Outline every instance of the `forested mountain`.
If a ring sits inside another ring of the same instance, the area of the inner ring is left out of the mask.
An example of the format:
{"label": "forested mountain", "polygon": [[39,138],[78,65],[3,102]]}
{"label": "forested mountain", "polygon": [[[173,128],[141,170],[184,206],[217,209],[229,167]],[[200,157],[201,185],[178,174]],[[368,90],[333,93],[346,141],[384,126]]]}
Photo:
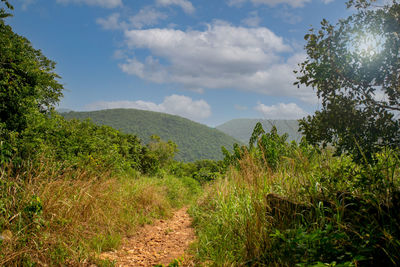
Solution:
{"label": "forested mountain", "polygon": [[289,134],[288,139],[290,141],[294,140],[298,142],[301,140],[302,135],[298,131],[299,125],[297,120],[274,120],[252,119],[233,119],[215,128],[245,143],[248,143],[253,130],[257,122],[260,122],[267,133],[272,129],[272,126],[276,126],[277,130],[280,135],[285,133]]}
{"label": "forested mountain", "polygon": [[144,143],[148,143],[151,135],[159,135],[164,141],[171,140],[177,144],[179,151],[176,156],[176,159],[182,161],[192,161],[200,159],[214,159],[219,160],[223,158],[221,147],[232,148],[233,144],[239,142],[230,136],[218,130],[196,122],[178,116],[149,111],[130,109],[110,109],[105,110],[86,112],[75,112],[61,113],[67,119],[77,118],[81,120],[89,118],[96,124],[107,125],[117,129],[123,132],[137,135]]}

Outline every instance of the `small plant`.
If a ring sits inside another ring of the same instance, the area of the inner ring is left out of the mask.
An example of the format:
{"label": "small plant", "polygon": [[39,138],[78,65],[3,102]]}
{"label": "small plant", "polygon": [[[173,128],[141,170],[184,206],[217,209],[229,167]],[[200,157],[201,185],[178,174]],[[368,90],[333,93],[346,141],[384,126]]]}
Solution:
{"label": "small plant", "polygon": [[174,259],[166,266],[162,264],[157,264],[152,267],[176,267],[183,266],[184,259],[183,257],[181,258]]}

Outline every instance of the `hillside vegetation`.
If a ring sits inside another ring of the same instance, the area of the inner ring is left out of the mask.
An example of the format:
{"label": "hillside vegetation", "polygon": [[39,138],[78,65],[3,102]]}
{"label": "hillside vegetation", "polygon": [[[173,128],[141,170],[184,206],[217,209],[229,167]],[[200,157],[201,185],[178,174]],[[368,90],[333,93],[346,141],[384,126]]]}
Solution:
{"label": "hillside vegetation", "polygon": [[70,119],[74,118],[82,120],[89,118],[96,124],[103,125],[107,125],[126,133],[137,135],[144,143],[150,142],[150,136],[155,135],[159,136],[164,140],[170,140],[178,145],[178,152],[176,156],[176,160],[188,162],[203,159],[221,160],[223,157],[221,150],[221,146],[232,147],[232,145],[238,141],[216,129],[197,123],[181,117],[157,112],[132,109],[111,109],[106,110],[87,112],[71,112],[62,114],[66,119]]}
{"label": "hillside vegetation", "polygon": [[267,132],[271,131],[272,127],[275,126],[279,134],[288,134],[288,140],[291,141],[293,140],[297,142],[301,140],[302,135],[298,132],[299,124],[297,120],[277,120],[255,119],[234,119],[215,127],[219,130],[227,134],[244,143],[247,143],[249,139],[256,124],[259,122],[261,123],[263,127]]}

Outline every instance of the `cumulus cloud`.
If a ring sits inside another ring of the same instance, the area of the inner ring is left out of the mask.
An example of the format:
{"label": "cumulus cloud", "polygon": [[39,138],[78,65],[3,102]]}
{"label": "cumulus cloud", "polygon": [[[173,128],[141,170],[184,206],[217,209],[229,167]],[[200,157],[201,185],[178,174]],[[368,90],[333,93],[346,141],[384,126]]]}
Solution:
{"label": "cumulus cloud", "polygon": [[135,28],[141,28],[144,26],[150,26],[158,24],[159,21],[167,18],[168,17],[166,14],[155,9],[150,7],[147,7],[142,9],[135,15],[130,17],[129,20],[129,24],[133,26]]}
{"label": "cumulus cloud", "polygon": [[296,104],[294,103],[284,104],[286,103],[280,103],[276,105],[274,105],[268,106],[261,103],[258,103],[254,110],[256,110],[262,114],[266,119],[299,119],[303,117],[308,115],[308,113],[306,112]]}
{"label": "cumulus cloud", "polygon": [[134,28],[140,29],[146,26],[152,26],[158,24],[160,20],[165,20],[168,16],[164,13],[151,7],[145,7],[136,14],[132,16],[123,21],[119,13],[114,13],[106,18],[99,18],[95,21],[104,29],[109,30],[125,30],[129,29]]}
{"label": "cumulus cloud", "polygon": [[286,9],[282,9],[277,12],[276,13],[276,17],[280,18],[281,19],[285,22],[291,24],[296,24],[302,21],[303,18],[300,16],[288,11],[287,8]]}
{"label": "cumulus cloud", "polygon": [[[143,79],[158,83],[168,83],[181,84],[185,89],[200,88],[205,89],[232,88],[244,91],[251,91],[270,95],[287,96],[294,96],[306,101],[313,99],[314,92],[308,88],[298,89],[292,85],[296,78],[292,71],[297,68],[297,64],[305,59],[304,53],[295,53],[290,45],[286,44],[283,39],[264,27],[253,28],[237,27],[222,22],[215,22],[202,31],[190,30],[184,31],[173,29],[161,29],[157,28],[142,30],[133,30],[125,31],[127,49],[148,49],[151,55],[143,60],[131,58],[120,64],[120,68],[126,73],[137,76]],[[286,59],[287,53],[293,53],[290,57]]]}
{"label": "cumulus cloud", "polygon": [[258,16],[258,12],[256,11],[252,11],[254,12],[250,12],[249,16],[241,21],[244,24],[251,27],[255,27],[259,26],[260,22],[261,22],[261,18]]}
{"label": "cumulus cloud", "polygon": [[95,21],[104,29],[109,30],[116,30],[121,28],[122,26],[120,22],[120,14],[118,13],[114,13],[112,14],[106,18],[99,18]]}
{"label": "cumulus cloud", "polygon": [[115,8],[123,5],[122,0],[57,0],[57,3],[61,3],[66,4],[71,3],[86,4],[92,6],[98,6],[106,8]]}
{"label": "cumulus cloud", "polygon": [[194,12],[195,10],[195,9],[190,1],[186,0],[158,0],[155,2],[159,5],[163,6],[176,5],[181,7],[184,11],[185,12],[190,14]]}
{"label": "cumulus cloud", "polygon": [[136,101],[102,101],[90,104],[86,106],[86,110],[99,110],[103,109],[126,108],[130,108],[153,111],[166,113],[181,116],[192,120],[199,121],[203,119],[208,118],[211,114],[211,107],[206,101],[202,100],[194,100],[189,97],[181,95],[174,95],[169,96],[165,97],[163,102],[159,104],[152,102],[144,101],[140,100]]}

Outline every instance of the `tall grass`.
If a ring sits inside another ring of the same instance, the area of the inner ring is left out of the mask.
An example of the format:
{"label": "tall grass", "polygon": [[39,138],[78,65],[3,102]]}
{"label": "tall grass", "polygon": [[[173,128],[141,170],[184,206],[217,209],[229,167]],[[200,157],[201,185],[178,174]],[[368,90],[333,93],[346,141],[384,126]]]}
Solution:
{"label": "tall grass", "polygon": [[61,166],[62,164],[44,160],[38,163],[27,162],[17,168],[10,165],[3,166],[0,170],[0,234],[2,234],[0,244],[0,266],[6,266],[63,265],[67,264],[74,265],[88,263],[107,264],[95,258],[97,253],[119,247],[122,236],[131,234],[141,225],[151,222],[154,218],[167,217],[171,214],[172,209],[189,203],[199,191],[200,187],[197,182],[189,178],[177,178],[170,176],[159,178],[142,177],[138,178],[121,174],[117,176],[103,171],[97,172],[71,167]]}
{"label": "tall grass", "polygon": [[226,177],[205,188],[205,193],[191,209],[198,235],[197,254],[199,261],[215,266],[315,266],[377,266],[377,264],[394,265],[400,264],[400,227],[399,223],[400,161],[396,153],[389,151],[377,155],[374,165],[356,165],[348,156],[334,157],[327,150],[320,153],[311,153],[298,147],[285,156],[273,168],[266,164],[265,153],[258,154],[244,150],[236,168],[231,168]]}

